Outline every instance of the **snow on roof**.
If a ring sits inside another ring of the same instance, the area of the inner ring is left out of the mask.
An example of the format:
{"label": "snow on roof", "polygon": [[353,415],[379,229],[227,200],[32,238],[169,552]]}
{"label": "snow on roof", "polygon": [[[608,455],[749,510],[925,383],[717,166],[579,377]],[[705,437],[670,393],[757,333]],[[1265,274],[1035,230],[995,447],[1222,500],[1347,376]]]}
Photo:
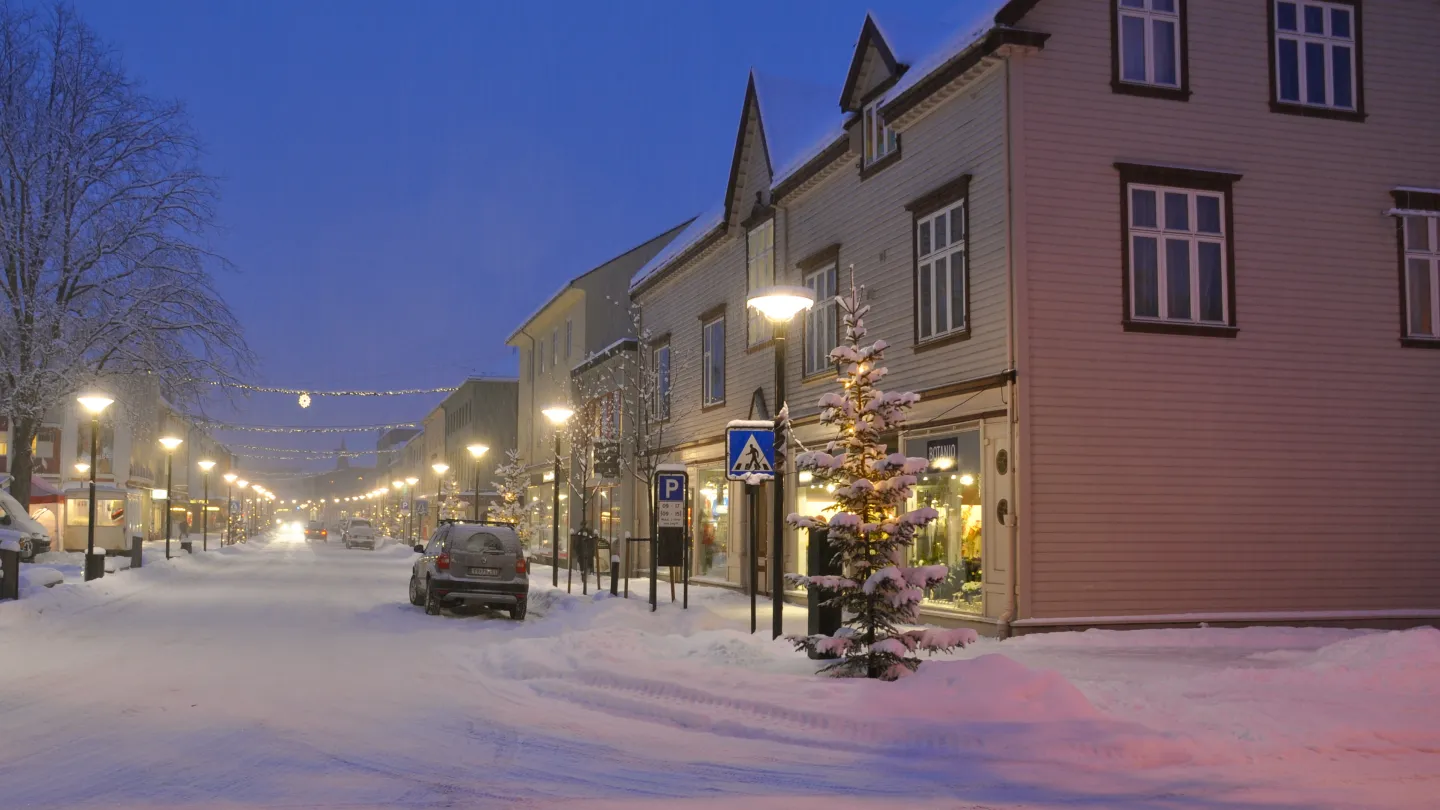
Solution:
{"label": "snow on roof", "polygon": [[637,271],[631,280],[630,289],[633,290],[648,278],[661,270],[674,259],[696,244],[713,230],[721,224],[724,218],[725,207],[723,203],[697,216],[663,249]]}
{"label": "snow on roof", "polygon": [[908,64],[910,68],[886,94],[886,98],[895,98],[983,38],[988,32],[996,27],[995,17],[1009,0],[987,0],[981,3],[967,2],[939,19],[919,20],[894,14],[884,20],[871,14],[899,62]]}
{"label": "snow on roof", "polygon": [[833,88],[799,79],[752,71],[761,112],[761,118],[773,173],[772,187],[792,174],[844,134],[845,115],[837,110],[835,99],[837,91]]}

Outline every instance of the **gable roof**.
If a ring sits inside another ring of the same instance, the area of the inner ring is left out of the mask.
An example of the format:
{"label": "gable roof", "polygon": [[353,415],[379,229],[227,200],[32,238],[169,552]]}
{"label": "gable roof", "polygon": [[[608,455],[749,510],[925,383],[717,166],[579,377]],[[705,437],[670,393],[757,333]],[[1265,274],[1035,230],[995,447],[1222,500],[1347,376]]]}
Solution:
{"label": "gable roof", "polygon": [[878,54],[890,75],[895,75],[902,69],[886,38],[882,33],[872,13],[867,14],[854,50],[850,66],[840,95],[839,104],[843,112],[857,112],[860,107],[856,92],[866,56],[871,48]]}
{"label": "gable roof", "polygon": [[833,88],[799,79],[756,71],[752,71],[752,79],[756,85],[764,136],[772,167],[771,182],[772,189],[800,168],[814,154],[845,134],[846,115],[835,111]]}

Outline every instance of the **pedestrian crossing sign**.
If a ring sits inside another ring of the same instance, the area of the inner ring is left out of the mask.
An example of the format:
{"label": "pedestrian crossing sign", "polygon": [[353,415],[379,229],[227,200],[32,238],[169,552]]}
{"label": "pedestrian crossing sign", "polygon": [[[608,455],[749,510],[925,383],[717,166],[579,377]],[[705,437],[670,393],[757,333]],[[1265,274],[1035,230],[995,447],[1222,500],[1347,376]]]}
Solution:
{"label": "pedestrian crossing sign", "polygon": [[775,456],[773,422],[731,422],[727,429],[727,477],[731,480],[744,480],[756,475],[768,479],[774,476]]}

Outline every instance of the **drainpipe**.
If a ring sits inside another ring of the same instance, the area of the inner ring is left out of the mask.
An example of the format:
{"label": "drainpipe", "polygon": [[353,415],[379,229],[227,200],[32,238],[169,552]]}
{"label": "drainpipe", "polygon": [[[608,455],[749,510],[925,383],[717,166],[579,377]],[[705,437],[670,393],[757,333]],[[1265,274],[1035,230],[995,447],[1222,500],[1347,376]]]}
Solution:
{"label": "drainpipe", "polygon": [[[1014,166],[1014,150],[1012,124],[1012,110],[1011,67],[1013,56],[1008,56],[1004,59],[1007,208],[1007,303],[1008,311],[1006,340],[1007,344],[1008,366],[1013,372],[1017,371],[1016,350],[1015,253],[1016,249],[1014,197],[1016,192],[1013,176]],[[1008,413],[1007,426],[1009,455],[1013,478],[1010,515],[1013,523],[1008,538],[1008,549],[1010,573],[1006,597],[1006,606],[997,623],[997,636],[1002,639],[1010,637],[1012,624],[1016,616],[1018,604],[1018,581],[1020,569],[1018,562],[1018,536],[1019,492],[1018,477],[1021,473],[1016,452],[1017,392],[1018,373],[1012,373],[1007,383]]]}

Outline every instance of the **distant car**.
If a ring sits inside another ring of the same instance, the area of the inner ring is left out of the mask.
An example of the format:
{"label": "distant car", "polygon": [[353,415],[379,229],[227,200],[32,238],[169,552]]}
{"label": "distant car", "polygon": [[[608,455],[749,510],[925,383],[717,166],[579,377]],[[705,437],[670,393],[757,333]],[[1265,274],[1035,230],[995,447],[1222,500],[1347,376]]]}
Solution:
{"label": "distant car", "polygon": [[342,540],[346,548],[363,547],[373,550],[376,546],[376,537],[374,529],[366,519],[351,519],[346,525],[342,535]]}
{"label": "distant car", "polygon": [[328,543],[328,531],[320,521],[310,521],[307,525],[304,532],[305,539],[308,541],[317,539]]}
{"label": "distant car", "polygon": [[36,555],[48,552],[51,548],[51,541],[43,526],[33,519],[25,509],[7,492],[0,490],[0,541],[13,540],[20,545],[21,561],[32,561]]}
{"label": "distant car", "polygon": [[456,521],[440,526],[426,545],[415,545],[414,550],[421,555],[413,565],[409,588],[410,604],[423,607],[428,615],[439,615],[442,606],[461,604],[505,608],[513,620],[524,620],[528,604],[528,567],[519,538],[509,525]]}

